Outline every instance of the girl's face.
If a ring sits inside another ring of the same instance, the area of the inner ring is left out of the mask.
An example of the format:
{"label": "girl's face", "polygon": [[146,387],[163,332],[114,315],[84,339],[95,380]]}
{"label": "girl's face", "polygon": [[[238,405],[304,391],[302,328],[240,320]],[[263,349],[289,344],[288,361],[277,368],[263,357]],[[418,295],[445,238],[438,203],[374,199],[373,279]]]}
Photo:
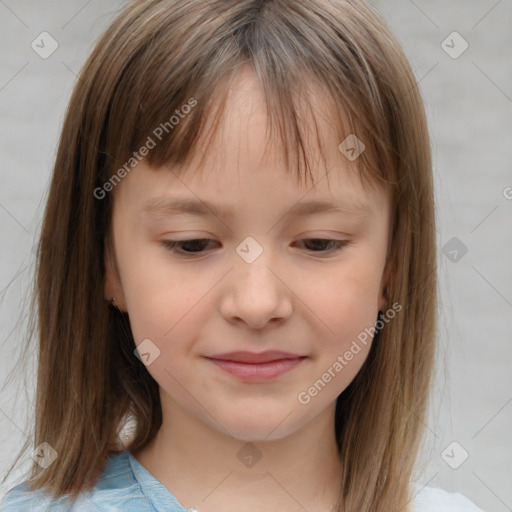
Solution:
{"label": "girl's face", "polygon": [[[328,119],[328,107],[319,103],[315,109],[324,111],[318,123],[327,146],[326,163],[313,169],[315,186],[298,184],[294,171],[286,172],[284,161],[266,146],[266,119],[264,101],[254,74],[240,73],[228,101],[222,135],[200,169],[194,167],[196,159],[183,170],[165,166],[154,170],[141,161],[114,190],[113,231],[117,268],[107,258],[106,295],[128,312],[133,336],[150,373],[160,386],[164,415],[182,414],[243,441],[280,439],[297,431],[320,414],[333,414],[336,397],[348,386],[363,365],[372,343],[367,329],[375,325],[378,309],[386,308],[384,272],[390,220],[390,200],[386,193],[364,191],[354,165],[337,149],[340,142],[324,119]],[[247,363],[214,363],[211,356],[236,351],[259,353],[272,350],[289,353],[294,361],[283,374],[271,374],[279,362],[249,367]],[[310,212],[298,210],[313,202],[333,203],[333,209],[310,208]],[[177,201],[189,203],[189,211],[181,210]],[[242,374],[229,373],[226,368],[239,370]]]}

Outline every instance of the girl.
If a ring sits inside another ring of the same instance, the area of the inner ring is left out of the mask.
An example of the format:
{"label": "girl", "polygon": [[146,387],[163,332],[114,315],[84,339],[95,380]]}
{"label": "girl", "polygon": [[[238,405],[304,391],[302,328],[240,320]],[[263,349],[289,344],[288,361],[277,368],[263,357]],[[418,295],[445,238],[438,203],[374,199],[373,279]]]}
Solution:
{"label": "girl", "polygon": [[361,0],[137,0],[126,7],[101,38],[85,65],[72,96],[62,132],[38,249],[37,284],[39,353],[33,465],[29,478],[6,494],[3,510],[148,510],[222,512],[237,510],[371,512],[479,510],[462,496],[410,484],[424,426],[435,348],[436,316],[436,248],[430,146],[423,104],[406,56],[378,13]]}

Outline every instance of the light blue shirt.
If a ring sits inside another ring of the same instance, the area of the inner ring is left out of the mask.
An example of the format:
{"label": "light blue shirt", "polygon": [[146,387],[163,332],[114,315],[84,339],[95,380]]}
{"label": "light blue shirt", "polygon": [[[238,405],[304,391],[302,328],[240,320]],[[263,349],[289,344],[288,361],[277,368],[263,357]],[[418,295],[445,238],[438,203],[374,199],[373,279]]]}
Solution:
{"label": "light blue shirt", "polygon": [[[25,481],[14,487],[7,493],[2,505],[2,512],[62,512],[66,511],[89,512],[193,512],[194,508],[187,509],[179,503],[171,492],[145,469],[128,450],[110,457],[101,476],[93,489],[81,495],[72,508],[66,496],[54,501],[41,491],[28,492]],[[484,512],[459,493],[449,493],[440,489],[426,487],[422,489],[417,488],[413,501],[413,512]]]}

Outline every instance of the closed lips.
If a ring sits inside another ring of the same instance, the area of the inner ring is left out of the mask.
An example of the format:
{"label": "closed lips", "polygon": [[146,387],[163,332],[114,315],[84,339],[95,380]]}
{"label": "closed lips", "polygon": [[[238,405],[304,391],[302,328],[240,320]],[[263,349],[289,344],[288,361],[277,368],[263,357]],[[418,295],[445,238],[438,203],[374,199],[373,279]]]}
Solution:
{"label": "closed lips", "polygon": [[296,354],[279,351],[268,351],[260,353],[248,352],[243,352],[239,351],[213,355],[208,357],[210,359],[238,362],[238,363],[255,364],[259,364],[282,360],[295,359],[300,359],[306,357]]}

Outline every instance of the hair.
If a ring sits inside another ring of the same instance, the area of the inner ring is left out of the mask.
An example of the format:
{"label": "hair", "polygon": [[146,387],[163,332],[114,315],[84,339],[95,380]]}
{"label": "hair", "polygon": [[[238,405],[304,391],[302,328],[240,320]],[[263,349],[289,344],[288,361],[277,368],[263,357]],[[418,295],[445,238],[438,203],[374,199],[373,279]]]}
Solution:
{"label": "hair", "polygon": [[[366,185],[378,183],[392,193],[392,215],[386,267],[392,270],[388,288],[389,303],[401,304],[404,310],[376,334],[367,359],[355,379],[337,398],[334,429],[342,460],[338,510],[375,512],[403,508],[410,499],[410,481],[421,446],[434,365],[437,321],[436,241],[431,150],[423,101],[406,55],[378,12],[362,0],[136,0],[125,7],[100,38],[78,77],[66,114],[57,153],[37,251],[33,305],[37,303],[38,365],[33,447],[47,441],[59,454],[57,461],[44,470],[33,462],[28,482],[31,490],[42,489],[56,497],[77,495],[94,487],[110,455],[126,449],[118,436],[128,417],[136,425],[128,448],[135,453],[151,441],[163,423],[158,385],[134,353],[135,345],[127,315],[110,306],[104,298],[105,252],[110,239],[113,194],[97,193],[107,182],[114,183],[121,169],[160,127],[161,138],[144,160],[154,168],[167,164],[182,165],[198,150],[206,152],[221,121],[230,82],[243,65],[254,69],[265,98],[272,140],[278,140],[298,178],[311,177],[299,100],[312,99],[311,83],[318,83],[333,106],[329,122],[341,142],[350,134],[356,134],[366,148],[352,165]],[[185,113],[177,123],[169,121],[178,111]],[[205,127],[209,119],[215,119],[208,133]]]}

